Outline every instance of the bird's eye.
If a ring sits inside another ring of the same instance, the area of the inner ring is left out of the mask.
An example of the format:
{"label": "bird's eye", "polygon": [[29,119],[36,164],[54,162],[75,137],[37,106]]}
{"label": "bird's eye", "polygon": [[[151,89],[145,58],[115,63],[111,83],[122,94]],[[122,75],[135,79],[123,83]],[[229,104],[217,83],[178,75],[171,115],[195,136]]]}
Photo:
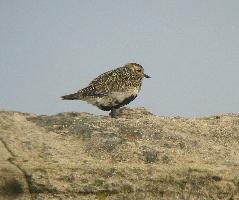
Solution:
{"label": "bird's eye", "polygon": [[138,69],[135,71],[140,72],[141,72],[141,69]]}

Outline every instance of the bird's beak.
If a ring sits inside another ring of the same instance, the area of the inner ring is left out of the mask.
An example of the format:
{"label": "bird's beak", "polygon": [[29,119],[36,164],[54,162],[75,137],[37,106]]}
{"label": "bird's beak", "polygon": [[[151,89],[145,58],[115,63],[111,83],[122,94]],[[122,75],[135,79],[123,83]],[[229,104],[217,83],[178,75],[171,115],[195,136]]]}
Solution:
{"label": "bird's beak", "polygon": [[147,78],[151,78],[149,75],[145,74],[144,73],[144,77]]}

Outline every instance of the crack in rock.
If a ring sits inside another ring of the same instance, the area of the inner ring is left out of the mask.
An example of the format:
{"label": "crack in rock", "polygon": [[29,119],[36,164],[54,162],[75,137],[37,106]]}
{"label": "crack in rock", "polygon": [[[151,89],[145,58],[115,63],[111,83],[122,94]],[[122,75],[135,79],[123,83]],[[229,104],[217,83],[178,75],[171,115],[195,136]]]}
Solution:
{"label": "crack in rock", "polygon": [[[12,179],[8,180],[4,180],[4,184],[0,189],[0,194],[11,195],[16,196],[21,194],[24,193],[24,189],[22,184],[17,179],[13,177]],[[0,140],[6,150],[10,155],[11,156],[7,159],[5,160],[7,161],[12,165],[18,169],[20,171],[24,178],[26,183],[26,189],[27,191],[30,195],[30,199],[32,199],[31,193],[29,188],[29,181],[28,176],[26,171],[21,168],[21,166],[14,162],[14,160],[16,156],[11,150],[6,143],[1,137]],[[4,177],[2,178],[4,179]]]}

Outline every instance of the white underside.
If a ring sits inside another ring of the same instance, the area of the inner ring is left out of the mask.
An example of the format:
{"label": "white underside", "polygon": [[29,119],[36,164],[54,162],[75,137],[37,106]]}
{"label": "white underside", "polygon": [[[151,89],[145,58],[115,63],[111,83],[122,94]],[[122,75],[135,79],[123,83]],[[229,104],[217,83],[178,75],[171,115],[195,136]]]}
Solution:
{"label": "white underside", "polygon": [[125,92],[113,92],[109,94],[106,96],[95,98],[91,98],[86,100],[87,102],[96,106],[102,105],[104,106],[108,106],[112,107],[117,105],[122,102],[127,98],[131,97],[132,95],[135,96],[139,93],[140,88],[136,88],[136,89],[129,90]]}

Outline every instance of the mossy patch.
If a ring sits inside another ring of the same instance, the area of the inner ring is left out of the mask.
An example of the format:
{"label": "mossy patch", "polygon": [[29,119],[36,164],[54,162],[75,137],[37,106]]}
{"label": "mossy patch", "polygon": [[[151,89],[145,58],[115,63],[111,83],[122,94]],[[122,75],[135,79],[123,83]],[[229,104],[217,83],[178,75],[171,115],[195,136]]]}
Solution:
{"label": "mossy patch", "polygon": [[18,196],[22,194],[24,192],[23,185],[20,181],[14,178],[10,179],[6,179],[1,181],[3,183],[0,186],[0,196],[1,194],[3,195],[14,196]]}

